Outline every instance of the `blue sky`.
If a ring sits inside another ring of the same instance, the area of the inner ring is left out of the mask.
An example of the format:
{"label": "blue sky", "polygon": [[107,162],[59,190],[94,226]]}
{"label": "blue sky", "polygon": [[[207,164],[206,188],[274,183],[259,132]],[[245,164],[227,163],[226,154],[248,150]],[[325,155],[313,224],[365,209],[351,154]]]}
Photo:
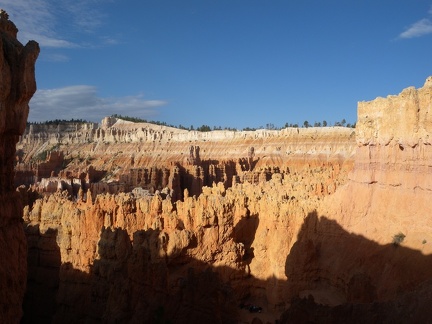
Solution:
{"label": "blue sky", "polygon": [[289,123],[325,121],[331,124],[344,119],[351,123],[356,121],[357,102],[397,93],[409,86],[421,87],[428,76],[432,74],[432,1],[395,0],[284,1],[272,0],[51,0],[2,0],[0,6],[7,11],[19,29],[18,39],[25,44],[30,38],[40,42],[41,52],[36,67],[38,90],[30,103],[29,121],[78,118],[96,121],[115,113],[186,126],[257,127],[274,124],[277,128]]}

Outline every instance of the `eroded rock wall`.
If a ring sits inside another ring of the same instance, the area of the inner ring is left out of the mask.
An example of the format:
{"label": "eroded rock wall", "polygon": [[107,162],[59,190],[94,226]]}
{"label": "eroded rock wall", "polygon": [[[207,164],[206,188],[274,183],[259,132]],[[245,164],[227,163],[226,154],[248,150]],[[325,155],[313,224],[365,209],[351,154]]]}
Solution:
{"label": "eroded rock wall", "polygon": [[[432,242],[430,231],[432,227],[432,220],[429,216],[432,210],[428,202],[432,188],[432,148],[431,144],[432,124],[432,79],[428,78],[422,88],[416,89],[412,87],[403,90],[399,95],[376,99],[369,102],[360,102],[358,107],[357,144],[353,171],[349,174],[349,181],[344,191],[340,193],[344,209],[338,216],[344,225],[382,244],[388,243],[390,237],[400,232],[406,235],[404,245],[427,254],[432,252],[432,245],[423,242]],[[359,198],[351,201],[345,197],[351,195]],[[368,221],[373,221],[374,229],[367,226]]]}
{"label": "eroded rock wall", "polygon": [[[375,322],[388,321],[397,317],[399,322],[414,321],[429,321],[432,317],[431,312],[422,301],[430,295],[430,280],[432,276],[432,224],[430,200],[432,179],[430,135],[432,131],[430,111],[432,107],[432,85],[430,77],[423,87],[418,89],[411,87],[404,90],[398,95],[359,103],[356,131],[357,146],[353,171],[349,173],[349,181],[333,195],[326,197],[317,210],[306,218],[288,255],[286,269],[289,289],[296,292],[301,297],[311,296],[307,302],[295,303],[296,307],[284,316],[284,322],[298,322],[300,313],[304,315],[302,321],[323,321],[338,318],[367,322],[373,317]],[[324,304],[329,306],[321,307],[316,304]]]}
{"label": "eroded rock wall", "polygon": [[22,226],[22,207],[19,194],[15,191],[14,182],[14,166],[16,145],[25,128],[29,109],[28,103],[36,89],[34,66],[39,53],[39,48],[37,42],[31,41],[25,46],[18,42],[16,36],[18,31],[14,24],[10,21],[6,12],[0,9],[0,261],[0,318],[3,323],[19,323],[22,313],[22,303],[26,285],[27,273],[27,247],[26,240]]}

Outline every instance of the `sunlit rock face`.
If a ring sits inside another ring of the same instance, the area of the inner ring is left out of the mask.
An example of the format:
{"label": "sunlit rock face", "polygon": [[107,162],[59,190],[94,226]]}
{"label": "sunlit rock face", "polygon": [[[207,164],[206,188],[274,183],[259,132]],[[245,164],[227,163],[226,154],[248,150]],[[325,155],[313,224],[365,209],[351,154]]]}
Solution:
{"label": "sunlit rock face", "polygon": [[[335,199],[343,199],[340,211],[333,211],[344,226],[381,244],[388,243],[392,236],[400,232],[405,233],[404,246],[419,250],[426,254],[432,252],[432,245],[424,243],[432,240],[428,230],[432,225],[432,220],[428,216],[431,210],[428,199],[432,188],[432,171],[431,167],[432,155],[431,137],[432,133],[432,89],[431,78],[428,78],[424,86],[418,89],[410,86],[399,94],[373,100],[369,102],[360,102],[358,106],[358,121],[356,129],[357,146],[353,171],[349,175],[349,180],[345,188],[339,192]],[[358,197],[352,200],[348,197]]]}
{"label": "sunlit rock face", "polygon": [[[245,300],[264,307],[274,320],[292,298],[286,289],[285,263],[287,255],[306,214],[319,205],[322,194],[309,184],[314,176],[328,179],[335,170],[306,168],[303,173],[298,173],[291,178],[275,175],[267,181],[256,184],[247,183],[237,184],[227,189],[220,183],[211,187],[203,187],[200,196],[189,196],[186,189],[183,199],[174,201],[165,190],[150,196],[137,197],[132,193],[100,194],[94,199],[72,201],[65,190],[35,201],[31,208],[26,206],[24,216],[29,243],[29,272],[33,279],[28,288],[38,291],[40,297],[26,300],[31,317],[47,318],[52,317],[61,322],[67,319],[81,320],[94,318],[133,322],[139,319],[150,321],[157,316],[183,323],[205,319],[211,321],[235,323],[242,315],[237,305]],[[52,311],[41,315],[40,309]],[[50,280],[46,281],[45,273],[50,273]],[[30,307],[34,302],[40,307]]]}
{"label": "sunlit rock face", "polygon": [[315,213],[308,215],[287,258],[286,270],[290,291],[296,291],[299,296],[309,299],[295,301],[293,308],[284,314],[282,322],[345,322],[354,320],[360,322],[428,322],[432,317],[432,312],[426,301],[431,297],[432,259],[431,231],[432,227],[430,200],[432,180],[432,151],[430,139],[432,132],[432,118],[430,114],[432,107],[432,79],[428,78],[422,89],[407,88],[398,95],[358,103],[358,122],[356,128],[357,147],[354,160],[354,166],[347,183],[338,189],[334,195],[326,197]]}
{"label": "sunlit rock face", "polygon": [[36,89],[34,65],[39,53],[39,45],[32,40],[25,46],[18,42],[16,36],[18,31],[14,24],[10,21],[6,12],[0,9],[0,261],[0,320],[5,323],[18,323],[22,315],[22,305],[27,275],[27,246],[22,224],[22,205],[14,187],[14,166],[16,145],[25,128],[29,109],[28,103]]}

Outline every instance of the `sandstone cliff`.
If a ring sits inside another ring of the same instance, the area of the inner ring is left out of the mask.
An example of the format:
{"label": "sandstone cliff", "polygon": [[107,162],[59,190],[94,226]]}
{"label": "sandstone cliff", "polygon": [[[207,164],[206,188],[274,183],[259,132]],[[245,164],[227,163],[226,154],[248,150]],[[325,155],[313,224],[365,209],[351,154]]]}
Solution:
{"label": "sandstone cliff", "polygon": [[0,9],[0,261],[0,320],[5,323],[18,323],[22,315],[22,302],[25,290],[27,270],[26,266],[27,260],[26,241],[22,225],[22,206],[13,184],[14,166],[16,144],[20,135],[24,132],[28,114],[28,103],[36,89],[34,69],[35,62],[39,53],[39,48],[36,42],[30,41],[25,47],[18,42],[16,36],[18,31],[14,24],[9,20],[6,12]]}
{"label": "sandstone cliff", "polygon": [[[422,88],[418,89],[411,87],[404,90],[398,95],[385,98],[378,98],[370,102],[360,102],[358,107],[357,148],[354,169],[350,176],[349,186],[346,190],[353,195],[361,195],[359,200],[348,202],[345,197],[346,210],[350,210],[350,218],[344,218],[344,223],[354,230],[360,231],[368,238],[383,244],[388,242],[388,236],[400,232],[406,235],[404,245],[414,249],[420,250],[425,254],[432,253],[432,246],[422,242],[427,241],[432,242],[429,231],[431,224],[431,220],[428,216],[432,210],[428,203],[428,199],[432,189],[432,172],[431,168],[432,154],[431,140],[432,128],[432,120],[430,114],[432,103],[432,79],[428,78]],[[365,223],[373,218],[377,228],[388,228],[385,232],[367,230],[360,224],[355,225],[362,215]]]}
{"label": "sandstone cliff", "polygon": [[[432,315],[426,301],[430,299],[432,271],[431,244],[432,220],[430,216],[432,209],[428,202],[431,193],[432,173],[430,169],[432,154],[430,135],[432,130],[430,117],[432,85],[429,77],[421,89],[411,87],[404,90],[398,95],[359,103],[356,133],[357,146],[353,171],[349,175],[349,181],[333,195],[326,198],[317,211],[307,217],[287,258],[286,271],[289,289],[304,297],[311,296],[309,300],[301,302],[283,316],[285,322],[342,322],[354,319],[358,322],[421,322],[430,322]],[[336,307],[321,307],[316,304],[325,304]]]}

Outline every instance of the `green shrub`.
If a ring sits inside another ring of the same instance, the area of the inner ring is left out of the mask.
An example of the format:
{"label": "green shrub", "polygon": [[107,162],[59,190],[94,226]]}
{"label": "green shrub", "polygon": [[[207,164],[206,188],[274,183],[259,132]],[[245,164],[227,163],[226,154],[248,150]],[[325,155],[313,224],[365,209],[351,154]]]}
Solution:
{"label": "green shrub", "polygon": [[406,235],[401,232],[398,232],[400,233],[394,235],[393,238],[393,243],[395,246],[399,246],[404,240],[406,236]]}

